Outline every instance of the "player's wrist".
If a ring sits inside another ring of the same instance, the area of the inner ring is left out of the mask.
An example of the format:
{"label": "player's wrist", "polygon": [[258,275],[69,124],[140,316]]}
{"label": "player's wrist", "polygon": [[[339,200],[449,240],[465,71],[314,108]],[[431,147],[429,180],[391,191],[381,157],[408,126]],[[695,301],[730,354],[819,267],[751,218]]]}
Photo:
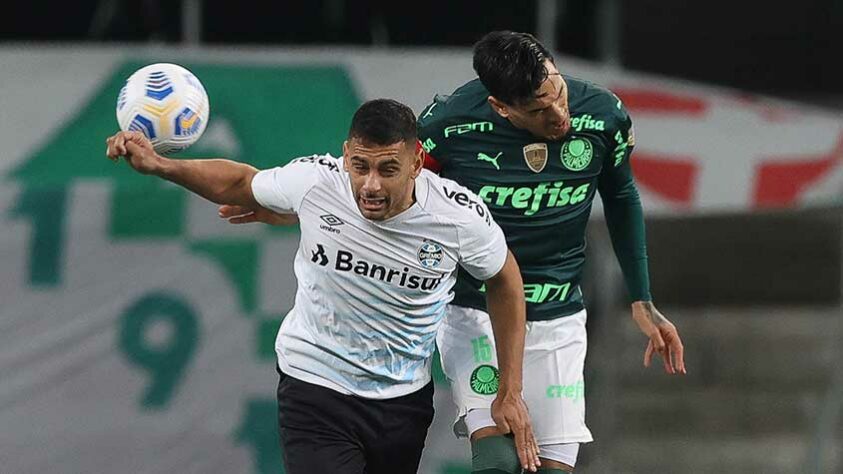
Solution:
{"label": "player's wrist", "polygon": [[151,169],[150,174],[169,180],[172,180],[178,176],[178,164],[177,160],[172,160],[152,152],[152,156],[150,157]]}
{"label": "player's wrist", "polygon": [[653,307],[653,302],[650,300],[638,300],[631,303],[631,306],[633,310],[640,309],[638,310],[643,310],[648,309]]}
{"label": "player's wrist", "polygon": [[521,374],[513,374],[512,376],[506,377],[507,376],[501,377],[498,389],[498,395],[516,395],[520,397],[523,387]]}

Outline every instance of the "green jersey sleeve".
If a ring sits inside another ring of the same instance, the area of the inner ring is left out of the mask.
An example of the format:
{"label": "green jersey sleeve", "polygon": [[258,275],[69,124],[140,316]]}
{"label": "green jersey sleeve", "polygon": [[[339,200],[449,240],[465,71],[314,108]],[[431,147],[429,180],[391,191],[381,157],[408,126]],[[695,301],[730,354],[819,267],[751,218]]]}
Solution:
{"label": "green jersey sleeve", "polygon": [[420,144],[426,155],[425,167],[438,171],[438,168],[445,164],[448,154],[444,149],[446,144],[443,138],[443,131],[446,125],[445,104],[447,97],[437,95],[432,103],[425,107],[419,116],[418,123],[418,132]]}
{"label": "green jersey sleeve", "polygon": [[621,101],[617,97],[616,111],[612,126],[609,130],[614,146],[613,152],[609,154],[598,179],[598,189],[603,203],[606,220],[615,253],[623,273],[627,289],[632,301],[651,301],[645,226],[641,201],[634,180],[630,160],[635,141],[634,131],[631,120]]}

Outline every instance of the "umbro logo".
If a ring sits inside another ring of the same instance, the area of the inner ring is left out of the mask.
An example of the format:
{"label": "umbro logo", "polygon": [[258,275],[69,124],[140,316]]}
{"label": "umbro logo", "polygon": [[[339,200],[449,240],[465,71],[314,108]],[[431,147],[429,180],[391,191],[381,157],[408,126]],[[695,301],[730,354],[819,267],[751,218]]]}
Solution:
{"label": "umbro logo", "polygon": [[346,223],[338,217],[331,214],[326,214],[319,217],[325,224],[320,224],[320,229],[329,232],[337,234],[342,233],[336,227]]}
{"label": "umbro logo", "polygon": [[335,226],[342,225],[345,223],[340,218],[331,214],[328,214],[320,216],[320,219],[327,224],[331,226]]}

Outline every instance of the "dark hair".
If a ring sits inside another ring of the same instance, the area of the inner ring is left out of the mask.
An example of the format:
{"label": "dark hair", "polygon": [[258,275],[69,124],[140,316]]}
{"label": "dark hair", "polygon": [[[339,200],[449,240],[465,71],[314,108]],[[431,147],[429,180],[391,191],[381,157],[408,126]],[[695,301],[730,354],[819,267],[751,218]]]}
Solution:
{"label": "dark hair", "polygon": [[535,92],[548,77],[548,72],[544,64],[547,59],[554,61],[551,53],[531,34],[508,31],[494,31],[487,34],[474,45],[473,66],[480,80],[492,96],[510,105],[518,105],[535,97]]}
{"label": "dark hair", "polygon": [[349,132],[348,139],[357,138],[374,145],[390,145],[402,141],[415,147],[418,137],[416,118],[413,112],[408,106],[391,99],[374,99],[366,102],[359,107],[353,116]]}

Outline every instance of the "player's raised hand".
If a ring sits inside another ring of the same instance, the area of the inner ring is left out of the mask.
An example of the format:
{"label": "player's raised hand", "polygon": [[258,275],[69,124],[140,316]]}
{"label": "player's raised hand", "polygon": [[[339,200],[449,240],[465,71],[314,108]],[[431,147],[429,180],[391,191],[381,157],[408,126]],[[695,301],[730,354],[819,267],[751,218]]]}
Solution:
{"label": "player's raised hand", "polygon": [[122,131],[106,139],[107,147],[106,156],[113,161],[117,161],[120,157],[124,157],[126,160],[134,169],[143,174],[152,174],[159,164],[161,157],[156,154],[151,143],[141,132],[133,131]]}
{"label": "player's raised hand", "polygon": [[254,209],[242,206],[223,205],[218,208],[218,214],[220,218],[227,219],[229,223],[236,224],[242,224],[258,222],[278,226],[298,224],[298,217],[294,214],[280,214],[261,207]]}
{"label": "player's raised hand", "polygon": [[668,374],[687,374],[684,359],[684,348],[676,327],[656,309],[652,302],[638,301],[632,304],[633,318],[641,330],[649,339],[644,355],[644,366],[649,367],[654,353],[660,354],[663,358],[665,370]]}
{"label": "player's raised hand", "polygon": [[527,407],[519,393],[499,393],[491,405],[491,415],[499,430],[504,434],[513,433],[516,448],[521,465],[523,469],[535,472],[541,464],[539,458],[539,447],[533,432]]}

